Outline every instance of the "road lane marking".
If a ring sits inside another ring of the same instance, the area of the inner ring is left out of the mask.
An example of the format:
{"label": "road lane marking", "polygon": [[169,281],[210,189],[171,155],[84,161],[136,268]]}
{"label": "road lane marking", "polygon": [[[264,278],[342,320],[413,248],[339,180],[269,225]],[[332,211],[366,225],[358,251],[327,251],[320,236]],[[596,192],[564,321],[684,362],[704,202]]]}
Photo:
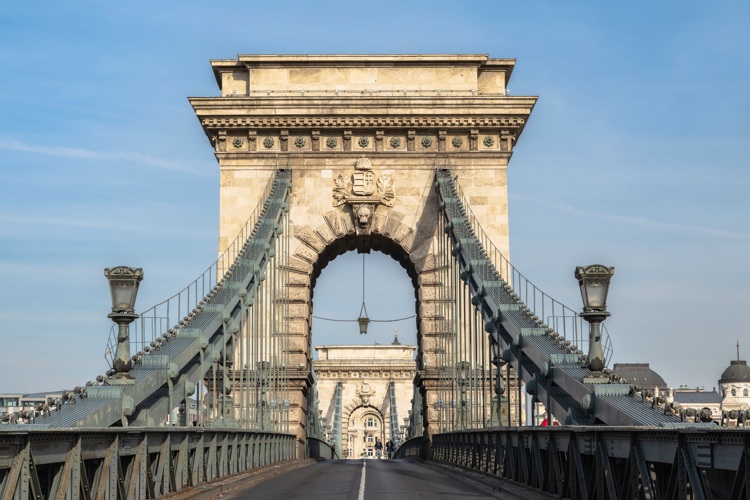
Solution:
{"label": "road lane marking", "polygon": [[359,491],[358,500],[364,500],[365,488],[366,466],[366,459],[363,459],[363,468],[361,478]]}

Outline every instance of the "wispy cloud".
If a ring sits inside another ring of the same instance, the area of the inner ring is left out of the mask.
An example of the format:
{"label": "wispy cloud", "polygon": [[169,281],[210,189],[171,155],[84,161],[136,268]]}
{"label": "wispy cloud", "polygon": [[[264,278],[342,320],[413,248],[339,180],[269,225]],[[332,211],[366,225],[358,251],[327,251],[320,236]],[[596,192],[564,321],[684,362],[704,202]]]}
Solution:
{"label": "wispy cloud", "polygon": [[0,221],[5,227],[0,228],[0,234],[6,236],[10,234],[17,235],[12,229],[7,229],[12,226],[55,228],[76,228],[100,230],[115,234],[129,233],[133,235],[142,235],[151,234],[176,236],[186,240],[190,238],[199,239],[210,239],[216,237],[211,227],[202,228],[183,224],[174,225],[162,224],[158,222],[151,223],[145,222],[140,224],[134,223],[127,225],[120,223],[113,227],[112,219],[117,217],[80,216],[72,214],[68,217],[58,216],[42,216],[0,213]]}
{"label": "wispy cloud", "polygon": [[[94,218],[63,217],[43,216],[34,216],[19,214],[0,214],[0,221],[5,223],[29,226],[46,226],[75,227],[112,230],[113,225],[111,220],[98,220]],[[136,227],[123,228],[122,226],[118,226],[117,230],[132,230]]]}
{"label": "wispy cloud", "polygon": [[723,230],[709,227],[683,224],[679,224],[655,220],[646,218],[581,210],[565,204],[540,201],[539,199],[521,195],[514,195],[512,198],[519,201],[528,201],[537,204],[543,204],[556,211],[564,212],[572,214],[595,218],[629,223],[647,227],[657,228],[687,233],[696,233],[730,239],[750,241],[750,234]]}
{"label": "wispy cloud", "polygon": [[10,137],[0,138],[0,150],[20,151],[28,153],[75,159],[118,161],[125,161],[162,169],[200,174],[207,174],[211,169],[202,168],[197,164],[160,158],[145,154],[135,152],[117,151],[100,151],[82,148],[68,147],[49,147],[26,143],[15,138]]}

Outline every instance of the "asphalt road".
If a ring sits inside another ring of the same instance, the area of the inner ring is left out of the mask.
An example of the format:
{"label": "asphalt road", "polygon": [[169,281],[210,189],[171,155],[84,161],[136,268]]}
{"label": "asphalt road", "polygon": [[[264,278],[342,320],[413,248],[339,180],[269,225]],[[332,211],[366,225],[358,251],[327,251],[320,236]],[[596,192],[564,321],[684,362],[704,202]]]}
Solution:
{"label": "asphalt road", "polygon": [[235,489],[221,496],[225,499],[277,499],[281,500],[304,499],[346,500],[407,499],[426,499],[433,500],[498,498],[487,490],[419,464],[405,460],[336,460],[322,462],[309,466],[300,468],[264,481],[251,487]]}

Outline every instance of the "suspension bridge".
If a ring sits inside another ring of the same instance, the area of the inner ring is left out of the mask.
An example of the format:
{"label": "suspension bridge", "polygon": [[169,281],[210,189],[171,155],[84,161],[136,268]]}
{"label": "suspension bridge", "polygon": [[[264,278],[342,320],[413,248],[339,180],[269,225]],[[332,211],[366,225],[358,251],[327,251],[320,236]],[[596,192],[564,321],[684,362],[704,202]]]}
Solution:
{"label": "suspension bridge", "polygon": [[[136,315],[135,295],[146,270],[122,266],[105,270],[112,291],[114,328],[106,349],[112,368],[64,397],[61,404],[41,412],[30,425],[4,425],[0,430],[0,498],[156,498],[270,466],[341,457],[346,428],[337,387],[333,421],[320,419],[310,339],[313,287],[325,264],[347,251],[381,251],[400,262],[414,283],[419,351],[406,439],[395,430],[407,409],[396,407],[394,394],[385,395],[390,437],[399,445],[394,458],[412,458],[463,470],[525,490],[568,498],[749,498],[748,435],[743,426],[724,429],[696,418],[606,368],[613,348],[606,330],[606,287],[614,269],[597,264],[576,269],[583,294],[588,287],[590,300],[581,314],[551,298],[509,262],[506,168],[537,98],[510,96],[506,87],[516,61],[479,55],[361,56],[250,56],[211,62],[222,95],[190,99],[221,168],[219,258],[180,293]],[[539,406],[560,426],[538,427],[534,413]],[[399,459],[380,471],[413,470]],[[353,472],[365,488],[365,464]],[[343,474],[348,460],[326,466]]]}

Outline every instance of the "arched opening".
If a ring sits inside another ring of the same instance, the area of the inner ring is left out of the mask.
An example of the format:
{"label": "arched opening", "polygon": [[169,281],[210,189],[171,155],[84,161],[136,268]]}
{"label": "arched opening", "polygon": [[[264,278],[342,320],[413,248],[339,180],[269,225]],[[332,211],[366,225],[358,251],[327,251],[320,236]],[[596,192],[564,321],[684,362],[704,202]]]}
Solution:
{"label": "arched opening", "polygon": [[[380,252],[365,254],[347,252],[330,261],[313,282],[311,335],[313,344],[322,345],[356,344],[361,345],[390,343],[394,338],[394,329],[398,329],[398,339],[404,344],[417,345],[417,298],[413,280],[398,262],[391,257]],[[365,305],[370,321],[367,335],[360,335],[356,321],[364,300]]]}
{"label": "arched opening", "polygon": [[[317,408],[322,426],[322,434],[337,450],[343,459],[377,458],[377,441],[384,457],[387,442],[402,440],[412,415],[419,321],[417,273],[407,254],[396,245],[389,245],[371,253],[357,253],[342,245],[329,247],[321,253],[311,277],[311,325],[310,342]],[[371,322],[366,335],[361,335],[356,320],[364,299]]]}

